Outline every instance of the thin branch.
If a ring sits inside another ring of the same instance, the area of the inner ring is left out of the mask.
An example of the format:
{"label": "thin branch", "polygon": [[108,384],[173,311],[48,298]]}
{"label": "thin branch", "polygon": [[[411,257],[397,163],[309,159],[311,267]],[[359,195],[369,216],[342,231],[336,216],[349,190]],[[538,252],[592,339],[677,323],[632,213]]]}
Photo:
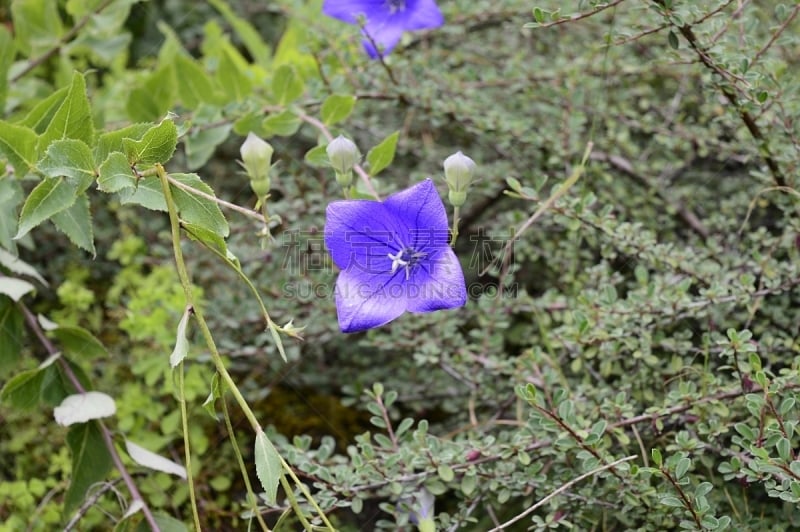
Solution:
{"label": "thin branch", "polygon": [[566,23],[574,22],[580,20],[593,16],[607,9],[615,6],[623,2],[625,0],[615,0],[611,2],[597,6],[594,10],[577,14],[556,20],[555,21],[543,24],[537,24],[535,28],[546,28]]}
{"label": "thin branch", "polygon": [[561,486],[529,508],[520,514],[496,527],[488,532],[499,532],[503,530],[507,527],[519,521],[560,494],[587,478],[595,475],[605,470],[613,468],[620,464],[637,458],[637,455],[632,455],[601,466],[581,475]]}
{"label": "thin branch", "polygon": [[266,225],[268,222],[264,216],[257,212],[223,200],[215,196],[194,188],[179,181],[170,176],[167,177],[170,184],[189,193],[214,202],[221,206],[237,212],[260,222]]}
{"label": "thin branch", "polygon": [[756,64],[759,60],[775,42],[781,34],[785,31],[788,26],[796,17],[800,9],[800,4],[797,4],[784,22],[775,32],[765,46],[759,50],[753,58],[751,64]]}
{"label": "thin branch", "polygon": [[113,2],[113,0],[105,0],[92,12],[87,14],[79,20],[73,28],[67,33],[52,47],[42,54],[28,61],[24,68],[9,80],[10,83],[14,83],[26,75],[54,55],[65,45],[74,38],[93,17],[101,12]]}
{"label": "thin branch", "polygon": [[[138,502],[141,506],[145,519],[154,531],[159,532],[160,528],[149,507],[144,500],[131,476],[124,465],[113,441],[111,433],[102,421],[95,420],[99,427],[106,447],[112,459],[131,495],[134,502]],[[58,351],[42,330],[36,317],[24,304],[18,303],[19,307],[23,313],[29,327],[50,356],[57,355]],[[86,391],[69,365],[63,358],[59,357],[57,362],[62,370],[77,392],[84,394]]]}

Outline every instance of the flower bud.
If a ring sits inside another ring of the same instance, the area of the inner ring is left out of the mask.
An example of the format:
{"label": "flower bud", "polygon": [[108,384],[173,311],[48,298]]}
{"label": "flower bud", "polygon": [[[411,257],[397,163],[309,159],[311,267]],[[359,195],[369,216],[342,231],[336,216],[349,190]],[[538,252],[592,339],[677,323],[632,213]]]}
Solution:
{"label": "flower bud", "polygon": [[356,145],[350,140],[340,135],[331,141],[326,148],[326,152],[332,166],[335,170],[337,174],[345,175],[349,174],[360,159],[360,154]]}
{"label": "flower bud", "polygon": [[271,165],[271,160],[273,153],[273,149],[271,145],[256,135],[251,132],[241,146],[240,151],[244,167],[252,182],[260,182],[265,183],[267,190],[269,189],[269,172]]}
{"label": "flower bud", "polygon": [[466,192],[458,191],[454,190],[450,190],[448,194],[448,198],[451,205],[455,207],[461,207],[466,201]]}
{"label": "flower bud", "polygon": [[444,164],[445,179],[451,192],[462,193],[465,195],[468,188],[473,180],[473,175],[476,165],[472,159],[466,156],[460,151],[445,159]]}

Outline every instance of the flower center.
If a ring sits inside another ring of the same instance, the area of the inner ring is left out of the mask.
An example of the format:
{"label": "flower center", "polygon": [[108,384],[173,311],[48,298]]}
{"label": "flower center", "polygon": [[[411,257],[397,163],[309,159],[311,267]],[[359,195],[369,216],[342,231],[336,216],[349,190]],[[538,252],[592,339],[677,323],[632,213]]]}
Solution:
{"label": "flower center", "polygon": [[401,267],[405,268],[405,276],[407,281],[409,278],[411,269],[423,258],[427,255],[426,253],[417,251],[409,247],[401,250],[394,254],[389,253],[388,256],[392,261],[391,273],[394,274],[400,266]]}
{"label": "flower center", "polygon": [[391,15],[399,11],[404,11],[406,6],[406,0],[386,0],[385,4],[388,8]]}

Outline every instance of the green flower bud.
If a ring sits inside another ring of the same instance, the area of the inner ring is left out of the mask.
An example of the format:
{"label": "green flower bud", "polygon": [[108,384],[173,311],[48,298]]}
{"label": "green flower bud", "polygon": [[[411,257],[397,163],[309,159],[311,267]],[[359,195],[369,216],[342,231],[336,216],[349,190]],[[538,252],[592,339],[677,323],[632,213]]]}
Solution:
{"label": "green flower bud", "polygon": [[353,168],[358,162],[360,158],[360,154],[356,145],[350,140],[340,135],[331,141],[326,148],[326,152],[332,166],[338,174],[346,175],[350,173]]}
{"label": "green flower bud", "polygon": [[252,182],[266,181],[266,188],[269,189],[269,173],[271,166],[271,160],[273,153],[273,149],[271,145],[256,135],[251,132],[241,146],[240,151],[244,167]]}
{"label": "green flower bud", "polygon": [[461,207],[465,203],[467,194],[466,192],[460,191],[450,190],[448,194],[448,198],[450,203],[455,207]]}
{"label": "green flower bud", "polygon": [[463,193],[465,198],[466,192],[473,180],[473,175],[476,165],[472,159],[466,156],[460,151],[448,157],[444,162],[445,179],[451,192],[459,193]]}

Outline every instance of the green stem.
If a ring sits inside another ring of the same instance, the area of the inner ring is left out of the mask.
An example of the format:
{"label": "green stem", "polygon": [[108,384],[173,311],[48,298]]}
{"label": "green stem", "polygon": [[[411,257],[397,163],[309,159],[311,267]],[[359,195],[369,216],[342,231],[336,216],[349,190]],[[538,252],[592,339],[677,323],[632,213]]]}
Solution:
{"label": "green stem", "polygon": [[190,500],[195,527],[198,532],[202,530],[200,524],[196,495],[194,486],[191,459],[191,453],[188,423],[188,415],[185,398],[184,373],[184,363],[182,360],[178,366],[178,389],[179,400],[182,422],[182,428],[184,443],[187,478]]}
{"label": "green stem", "polygon": [[[185,294],[187,305],[193,309],[196,320],[210,353],[216,369],[226,388],[230,391],[256,434],[263,431],[255,415],[233,380],[224,364],[210,330],[204,318],[203,311],[195,302],[194,294],[180,245],[180,226],[178,216],[171,193],[169,179],[167,173],[161,165],[157,163],[155,167],[161,183],[170,221],[173,249],[178,275]],[[321,509],[306,488],[300,481],[286,461],[280,456],[282,466],[287,473],[299,487],[322,520],[331,531],[335,530]]]}
{"label": "green stem", "polygon": [[246,488],[247,496],[252,511],[264,531],[269,532],[269,528],[264,521],[258,509],[257,498],[252,488],[243,458],[237,442],[224,395],[223,389],[221,400],[226,427],[242,476]]}
{"label": "green stem", "polygon": [[452,235],[450,245],[452,247],[454,247],[459,234],[458,226],[460,221],[460,207],[454,205],[453,218],[452,231]]}
{"label": "green stem", "polygon": [[306,531],[314,531],[312,526],[305,517],[294,495],[294,493],[285,477],[281,476],[280,480],[291,506],[294,510],[296,515]]}

